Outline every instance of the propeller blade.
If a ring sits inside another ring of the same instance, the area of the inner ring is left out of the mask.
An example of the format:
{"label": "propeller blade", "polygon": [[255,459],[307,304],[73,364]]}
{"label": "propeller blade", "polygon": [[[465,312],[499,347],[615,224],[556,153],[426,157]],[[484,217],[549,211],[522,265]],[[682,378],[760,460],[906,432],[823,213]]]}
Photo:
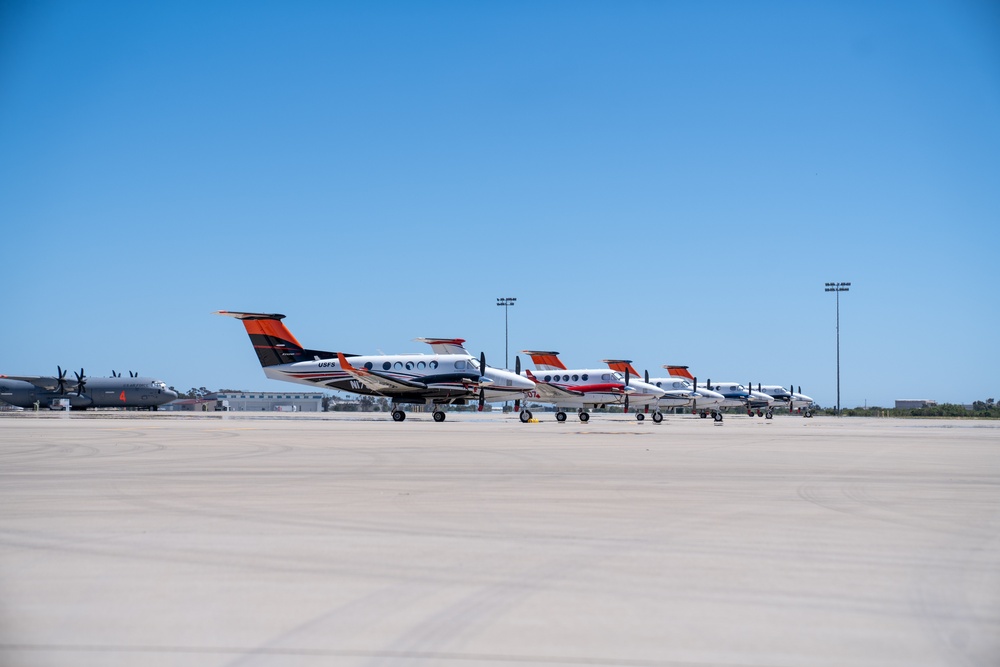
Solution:
{"label": "propeller blade", "polygon": [[485,397],[485,388],[481,387],[479,395],[478,410],[480,412],[484,411]]}
{"label": "propeller blade", "polygon": [[625,391],[624,410],[624,413],[628,413],[629,407],[629,395],[628,391],[629,383],[629,373],[628,366],[626,366],[625,373],[625,383],[624,387]]}
{"label": "propeller blade", "polygon": [[66,371],[60,368],[62,367],[57,365],[58,374],[57,379],[58,386],[60,395],[65,394],[65,377]]}
{"label": "propeller blade", "polygon": [[78,375],[75,373],[77,380],[77,391],[76,389],[77,396],[82,396],[83,390],[86,384],[84,371],[83,367]]}
{"label": "propeller blade", "polygon": [[692,409],[693,411],[697,409],[697,396],[698,396],[697,392],[698,388],[697,383],[697,377],[694,377],[693,380],[694,396],[692,400]]}
{"label": "propeller blade", "polygon": [[521,364],[519,355],[515,357],[515,373],[520,376],[521,370]]}
{"label": "propeller blade", "polygon": [[647,368],[644,373],[644,380],[648,385],[649,381],[649,372]]}

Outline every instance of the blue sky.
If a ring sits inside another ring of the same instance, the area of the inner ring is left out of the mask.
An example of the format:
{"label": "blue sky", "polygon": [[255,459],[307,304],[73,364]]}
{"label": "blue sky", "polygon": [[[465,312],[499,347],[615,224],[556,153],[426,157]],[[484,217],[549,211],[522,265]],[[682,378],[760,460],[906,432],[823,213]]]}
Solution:
{"label": "blue sky", "polygon": [[288,327],[309,347],[358,353],[422,351],[416,336],[456,336],[502,366],[505,324],[496,296],[518,297],[510,313],[510,351],[556,349],[571,367],[593,367],[606,357],[632,358],[640,369],[685,363],[701,378],[799,385],[823,405],[836,403],[835,303],[824,282],[853,282],[841,299],[841,404],[890,405],[896,397],[964,402],[1000,396],[1000,271],[1000,9],[986,1],[828,2],[296,2],[7,2],[0,9],[0,217],[4,315],[0,335],[0,374],[42,374],[82,366],[92,376],[133,368],[176,387],[276,389],[287,385],[265,379],[239,322],[209,314],[220,309],[286,313]]}

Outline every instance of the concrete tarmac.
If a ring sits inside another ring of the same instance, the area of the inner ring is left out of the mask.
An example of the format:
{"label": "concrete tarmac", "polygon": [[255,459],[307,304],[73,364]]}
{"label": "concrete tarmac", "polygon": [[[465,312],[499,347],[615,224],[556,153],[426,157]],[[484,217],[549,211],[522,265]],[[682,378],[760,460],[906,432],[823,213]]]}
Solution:
{"label": "concrete tarmac", "polygon": [[788,667],[1000,665],[1000,422],[775,416],[772,421],[730,414],[722,425],[688,416],[668,416],[661,426],[620,415],[596,415],[588,425],[541,415],[544,423],[521,425],[514,416],[453,414],[442,425],[418,414],[397,425],[386,416],[202,415],[104,413],[0,415],[0,666],[29,666],[474,666],[531,665],[643,667]]}

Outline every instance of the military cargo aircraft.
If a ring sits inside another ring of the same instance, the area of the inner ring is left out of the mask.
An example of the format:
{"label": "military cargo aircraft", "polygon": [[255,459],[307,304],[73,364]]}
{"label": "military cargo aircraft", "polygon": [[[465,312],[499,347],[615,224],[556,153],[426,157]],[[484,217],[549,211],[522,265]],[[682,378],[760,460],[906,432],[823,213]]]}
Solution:
{"label": "military cargo aircraft", "polygon": [[127,378],[113,372],[113,377],[90,378],[85,376],[83,369],[72,378],[68,378],[65,370],[57,366],[58,375],[54,376],[24,376],[0,375],[0,400],[21,408],[44,407],[52,409],[63,409],[82,410],[90,408],[132,408],[156,410],[160,406],[177,398],[177,393],[169,389],[164,382],[150,377],[141,377],[136,373],[131,373]]}

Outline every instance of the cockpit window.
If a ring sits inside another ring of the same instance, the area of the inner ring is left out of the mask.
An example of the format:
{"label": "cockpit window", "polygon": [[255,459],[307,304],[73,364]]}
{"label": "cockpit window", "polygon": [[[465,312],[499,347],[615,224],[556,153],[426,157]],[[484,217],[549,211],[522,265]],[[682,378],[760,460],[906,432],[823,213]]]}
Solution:
{"label": "cockpit window", "polygon": [[619,372],[616,371],[612,373],[614,380],[615,380],[619,382],[624,382],[625,379],[623,374]]}
{"label": "cockpit window", "polygon": [[460,360],[455,362],[455,368],[460,370],[466,368],[466,363],[464,360]]}

